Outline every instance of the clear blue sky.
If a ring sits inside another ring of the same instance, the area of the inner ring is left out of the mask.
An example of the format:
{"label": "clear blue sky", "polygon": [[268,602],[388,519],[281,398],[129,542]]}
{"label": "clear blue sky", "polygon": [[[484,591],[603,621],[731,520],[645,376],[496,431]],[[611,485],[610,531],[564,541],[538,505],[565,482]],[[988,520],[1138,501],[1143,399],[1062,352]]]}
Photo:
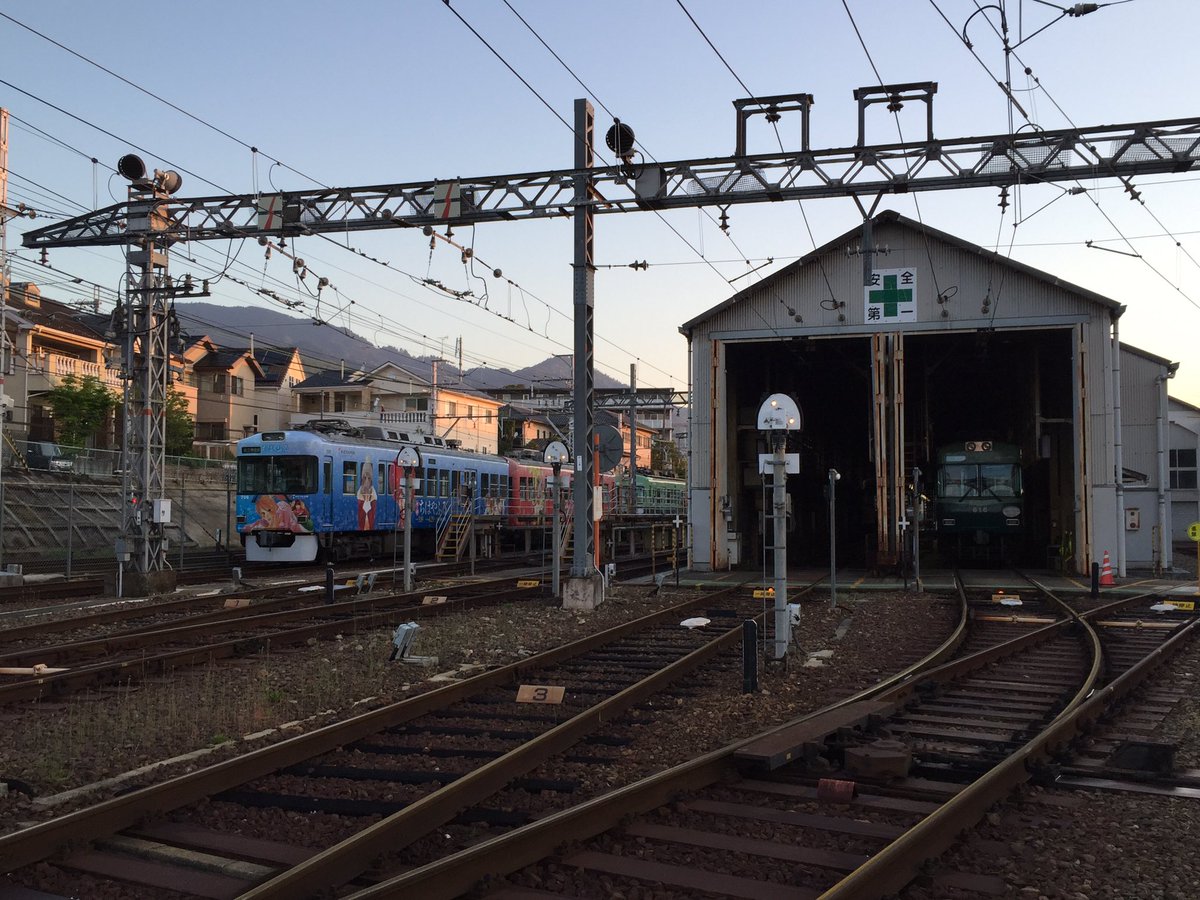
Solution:
{"label": "clear blue sky", "polygon": [[[454,14],[459,13],[569,122],[574,98],[591,93],[601,135],[610,122],[604,106],[636,129],[640,142],[658,159],[725,155],[734,148],[732,99],[753,94],[814,93],[813,147],[852,145],[855,135],[854,87],[878,83],[842,2],[683,2],[729,65],[728,69],[675,0],[591,4],[545,0],[478,0],[330,3],[126,3],[0,2],[0,10],[261,151],[255,168],[249,149],[122,83],[6,19],[0,19],[4,59],[0,103],[10,110],[11,199],[45,209],[50,217],[10,225],[9,248],[19,247],[21,230],[124,197],[124,183],[110,169],[135,144],[151,166],[185,169],[183,196],[311,187],[314,181],[271,163],[268,155],[327,185],[353,185],[563,168],[572,163],[571,133]],[[373,340],[425,353],[450,348],[462,336],[466,365],[519,367],[571,349],[571,226],[558,220],[458,229],[456,239],[474,243],[478,275],[497,267],[518,286],[465,273],[457,252],[408,229],[352,236],[351,245],[392,265],[388,269],[318,238],[297,245],[315,276],[327,276],[341,294],[324,293],[321,313]],[[1013,257],[1125,303],[1122,339],[1183,365],[1171,393],[1200,404],[1200,173],[1138,179],[1146,206],[1131,202],[1115,181],[1095,181],[1084,196],[1065,197],[1053,186],[1024,188],[1020,202],[1025,219],[1013,233],[1013,207],[1002,221],[994,189],[887,197],[884,205],[943,229]],[[597,276],[597,368],[623,379],[637,359],[641,385],[686,386],[686,346],[677,326],[733,293],[726,280],[749,270],[743,259],[787,262],[861,222],[851,199],[806,202],[811,240],[796,203],[735,207],[728,239],[698,210],[666,214],[687,244],[653,214],[599,217],[596,250],[601,266],[647,260],[649,271],[602,267]],[[1200,4],[1190,0],[1134,0],[1059,21],[1018,48],[1012,80],[1024,107],[1041,127],[1083,126],[1198,115],[1195,87],[1200,81]],[[994,78],[1004,72],[996,6],[972,17],[966,31],[990,76],[957,36],[978,6],[969,0],[936,0],[951,27],[931,2],[847,1],[883,82],[937,81],[935,133],[946,138],[1008,131],[1008,113]],[[174,256],[173,275],[220,271],[314,305],[294,284],[289,263],[252,243],[193,245],[194,264]],[[109,301],[124,269],[117,248],[52,250],[53,272],[18,261],[13,277],[42,281],[51,297],[86,287],[52,282],[76,275],[102,283]],[[1012,0],[1004,4],[1014,41],[1059,15],[1045,4]],[[480,293],[487,286],[487,309],[428,290],[403,273]],[[255,291],[226,278],[214,288],[219,303],[272,305]],[[867,133],[872,142],[895,140],[895,123],[880,115]],[[589,87],[586,92],[521,22],[514,9]],[[1145,260],[1086,247],[1085,240],[1128,252],[1119,228]],[[112,138],[21,93],[22,89],[114,134]],[[922,124],[916,110],[903,125],[911,138]]]}

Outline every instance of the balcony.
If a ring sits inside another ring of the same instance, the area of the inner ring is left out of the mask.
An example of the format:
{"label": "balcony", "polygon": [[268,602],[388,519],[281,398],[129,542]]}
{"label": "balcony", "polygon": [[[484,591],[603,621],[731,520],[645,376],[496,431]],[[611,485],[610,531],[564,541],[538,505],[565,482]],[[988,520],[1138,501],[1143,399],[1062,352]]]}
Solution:
{"label": "balcony", "polygon": [[72,375],[79,379],[86,377],[94,377],[111,390],[121,394],[123,390],[123,384],[116,370],[108,369],[105,365],[55,353],[35,351],[29,373],[29,391],[33,393],[54,389],[67,375]]}
{"label": "balcony", "polygon": [[339,412],[326,411],[322,414],[318,412],[303,412],[291,413],[289,420],[291,427],[305,424],[309,421],[322,418],[327,419],[343,420],[356,427],[375,425],[392,427],[402,431],[429,433],[429,419],[427,411],[384,412],[380,413],[361,410]]}

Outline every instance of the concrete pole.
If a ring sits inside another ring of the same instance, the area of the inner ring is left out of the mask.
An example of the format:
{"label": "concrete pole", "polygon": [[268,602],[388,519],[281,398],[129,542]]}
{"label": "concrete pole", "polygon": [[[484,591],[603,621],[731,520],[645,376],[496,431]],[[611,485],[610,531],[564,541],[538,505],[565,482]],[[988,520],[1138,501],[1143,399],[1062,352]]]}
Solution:
{"label": "concrete pole", "polygon": [[560,507],[561,497],[560,482],[561,464],[553,464],[552,491],[553,508],[552,529],[552,596],[558,598],[560,594],[561,544],[560,521]]}
{"label": "concrete pole", "polygon": [[786,656],[790,635],[790,626],[787,599],[786,507],[786,473],[785,434],[772,434],[774,449],[772,462],[773,482],[772,507],[773,511],[774,579],[775,589],[773,658],[780,660]]}
{"label": "concrete pole", "polygon": [[408,468],[406,474],[406,493],[404,535],[404,589],[406,593],[413,591],[413,579],[411,557],[412,509],[414,494],[414,477],[412,468]]}

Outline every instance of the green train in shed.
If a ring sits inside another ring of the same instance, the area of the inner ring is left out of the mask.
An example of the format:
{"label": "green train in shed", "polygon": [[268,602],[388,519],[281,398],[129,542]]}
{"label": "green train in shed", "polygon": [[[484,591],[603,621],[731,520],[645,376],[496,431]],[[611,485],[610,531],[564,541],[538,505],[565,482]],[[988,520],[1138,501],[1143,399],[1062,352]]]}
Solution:
{"label": "green train in shed", "polygon": [[945,556],[961,560],[1007,561],[1019,556],[1024,540],[1025,528],[1021,457],[1020,449],[1015,445],[985,440],[971,440],[941,447],[937,455],[934,507],[938,549]]}

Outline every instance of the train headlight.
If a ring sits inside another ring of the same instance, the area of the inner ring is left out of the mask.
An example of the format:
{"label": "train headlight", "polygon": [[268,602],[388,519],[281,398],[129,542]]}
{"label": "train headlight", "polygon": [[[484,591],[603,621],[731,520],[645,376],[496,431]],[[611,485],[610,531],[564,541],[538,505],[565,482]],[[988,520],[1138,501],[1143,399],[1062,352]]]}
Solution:
{"label": "train headlight", "polygon": [[1016,518],[1020,516],[1021,512],[1021,508],[1018,506],[1007,506],[1002,509],[1002,514],[1007,518]]}

